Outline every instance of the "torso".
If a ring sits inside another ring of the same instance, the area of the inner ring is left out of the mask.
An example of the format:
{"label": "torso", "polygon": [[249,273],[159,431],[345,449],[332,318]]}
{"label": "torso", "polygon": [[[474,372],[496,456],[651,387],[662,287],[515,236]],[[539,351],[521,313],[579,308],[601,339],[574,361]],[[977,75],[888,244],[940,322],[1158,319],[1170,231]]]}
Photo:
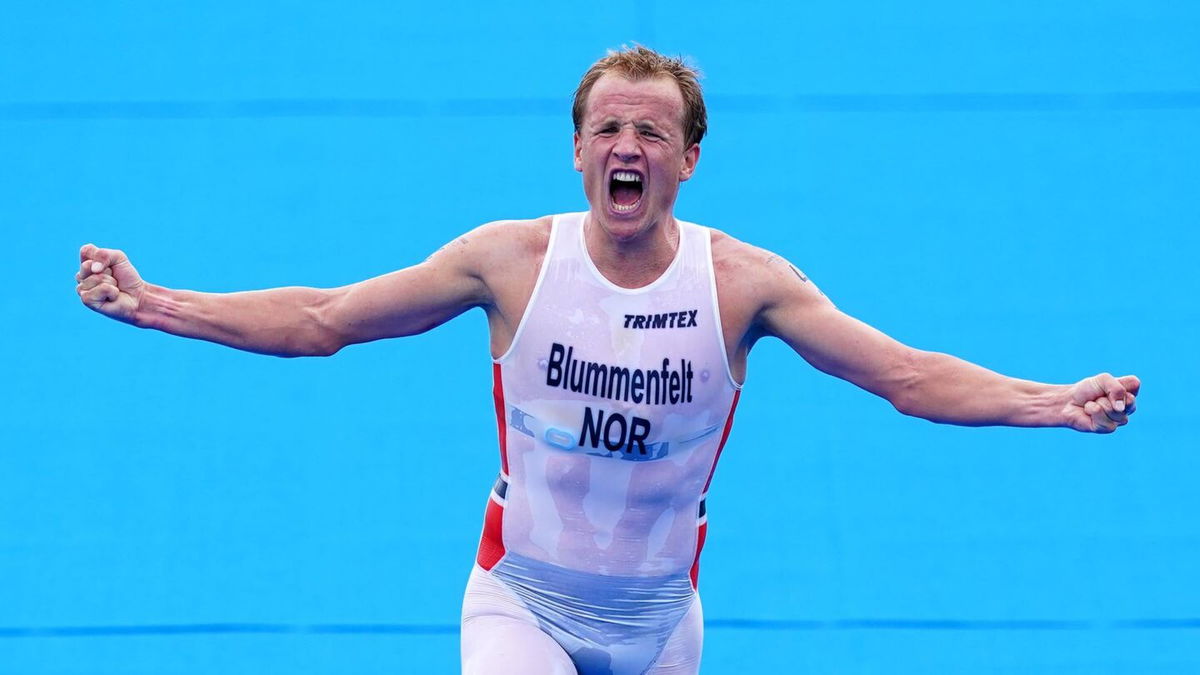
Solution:
{"label": "torso", "polygon": [[[520,555],[567,568],[630,576],[687,573],[703,539],[703,497],[727,432],[745,363],[742,347],[749,323],[725,308],[736,301],[737,283],[724,283],[720,275],[737,271],[721,261],[722,234],[680,222],[677,257],[643,288],[631,289],[615,285],[593,260],[582,237],[582,214],[565,214],[553,229],[553,217],[504,225],[505,241],[495,247],[494,264],[483,265],[485,283],[493,290],[489,309],[502,451],[502,477],[488,519],[504,526],[484,539]],[[595,385],[575,386],[584,380],[566,381],[572,359],[646,375],[646,398],[595,392]],[[651,370],[671,373],[672,389],[654,402],[649,399]],[[499,556],[485,553],[481,546],[481,566]],[[615,416],[622,418],[611,430],[606,423]]]}

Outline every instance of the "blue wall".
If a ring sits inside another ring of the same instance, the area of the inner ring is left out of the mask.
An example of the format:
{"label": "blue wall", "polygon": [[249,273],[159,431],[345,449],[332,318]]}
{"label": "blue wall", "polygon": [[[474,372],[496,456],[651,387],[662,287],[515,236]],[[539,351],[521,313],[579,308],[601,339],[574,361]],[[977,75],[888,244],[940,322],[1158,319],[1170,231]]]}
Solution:
{"label": "blue wall", "polygon": [[151,282],[212,292],[286,285],[334,286],[408,265],[479,222],[585,208],[570,158],[569,97],[581,72],[607,48],[634,41],[692,57],[705,72],[712,124],[696,178],[684,188],[677,213],[779,252],[801,267],[845,310],[917,347],[947,351],[1015,376],[1065,383],[1102,370],[1140,375],[1146,385],[1134,423],[1108,438],[1059,430],[951,429],[896,415],[886,403],[815,371],[777,342],[756,347],[735,429],[713,489],[702,582],[708,626],[704,673],[779,672],[828,673],[1196,673],[1200,667],[1200,460],[1195,403],[1200,205],[1200,4],[1176,2],[675,3],[647,1],[547,10],[539,3],[490,4],[53,2],[5,8],[0,26],[0,227],[9,245],[0,367],[7,384],[0,429],[0,673],[456,673],[458,607],[497,462],[485,320],[473,312],[425,336],[352,348],[332,359],[278,360],[133,329],[96,317],[72,293],[79,244],[122,247]]}

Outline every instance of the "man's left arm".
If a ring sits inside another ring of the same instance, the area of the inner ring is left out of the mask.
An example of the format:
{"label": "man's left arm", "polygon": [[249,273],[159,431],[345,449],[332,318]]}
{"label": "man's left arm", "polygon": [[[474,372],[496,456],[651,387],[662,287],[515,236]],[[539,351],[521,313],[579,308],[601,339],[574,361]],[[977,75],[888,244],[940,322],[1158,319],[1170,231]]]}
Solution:
{"label": "man's left arm", "polygon": [[1106,373],[1091,376],[1071,385],[1054,385],[1008,377],[947,354],[913,349],[837,309],[798,269],[778,257],[766,255],[758,267],[763,278],[758,286],[761,304],[754,326],[759,333],[778,336],[815,367],[887,399],[899,412],[937,422],[971,426],[994,425],[1041,427],[1061,426],[1089,432],[1108,433],[1125,424],[1134,411],[1140,383],[1136,376],[1114,377]]}

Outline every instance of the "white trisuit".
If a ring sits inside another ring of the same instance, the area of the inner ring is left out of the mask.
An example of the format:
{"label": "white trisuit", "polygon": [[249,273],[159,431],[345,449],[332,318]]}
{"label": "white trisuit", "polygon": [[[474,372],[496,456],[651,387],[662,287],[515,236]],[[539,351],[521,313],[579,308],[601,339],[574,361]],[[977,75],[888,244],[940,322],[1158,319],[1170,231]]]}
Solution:
{"label": "white trisuit", "polygon": [[720,321],[708,228],[681,222],[678,254],[656,281],[637,289],[618,288],[599,273],[587,251],[583,234],[584,213],[554,216],[548,249],[533,292],[508,352],[494,361],[494,388],[502,469],[487,506],[483,536],[465,596],[462,623],[462,667],[467,675],[578,673],[582,675],[684,675],[698,672],[702,639],[702,613],[696,589],[699,557],[706,531],[705,498],[715,466],[730,429],[740,387],[730,373]]}

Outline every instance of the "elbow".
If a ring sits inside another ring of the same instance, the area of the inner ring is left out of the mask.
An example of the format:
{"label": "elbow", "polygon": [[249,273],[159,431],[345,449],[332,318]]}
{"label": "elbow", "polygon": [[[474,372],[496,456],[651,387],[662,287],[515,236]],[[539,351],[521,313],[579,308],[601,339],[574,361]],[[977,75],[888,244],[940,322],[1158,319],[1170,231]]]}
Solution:
{"label": "elbow", "polygon": [[885,397],[899,413],[912,417],[924,417],[924,398],[922,385],[925,380],[925,352],[908,348],[898,360],[897,364],[888,375],[885,387]]}
{"label": "elbow", "polygon": [[332,356],[341,350],[345,346],[345,342],[335,337],[329,337],[317,343],[316,347],[310,355],[324,357]]}
{"label": "elbow", "polygon": [[313,335],[291,341],[277,351],[262,351],[265,353],[283,358],[320,357],[331,356],[341,350],[342,344],[324,337]]}
{"label": "elbow", "polygon": [[314,339],[309,343],[298,349],[288,356],[305,357],[327,357],[336,354],[344,345],[328,339]]}
{"label": "elbow", "polygon": [[335,354],[348,344],[344,337],[329,324],[325,322],[318,322],[315,329],[304,347],[304,351],[302,355],[307,356],[327,357]]}
{"label": "elbow", "polygon": [[896,411],[904,415],[912,417],[921,417],[918,411],[917,403],[914,396],[910,395],[909,392],[902,392],[889,398],[889,400]]}
{"label": "elbow", "polygon": [[295,351],[295,356],[327,357],[335,354],[349,343],[336,328],[336,313],[339,297],[335,292],[322,290],[306,309],[306,318],[307,330],[301,331],[305,338]]}

